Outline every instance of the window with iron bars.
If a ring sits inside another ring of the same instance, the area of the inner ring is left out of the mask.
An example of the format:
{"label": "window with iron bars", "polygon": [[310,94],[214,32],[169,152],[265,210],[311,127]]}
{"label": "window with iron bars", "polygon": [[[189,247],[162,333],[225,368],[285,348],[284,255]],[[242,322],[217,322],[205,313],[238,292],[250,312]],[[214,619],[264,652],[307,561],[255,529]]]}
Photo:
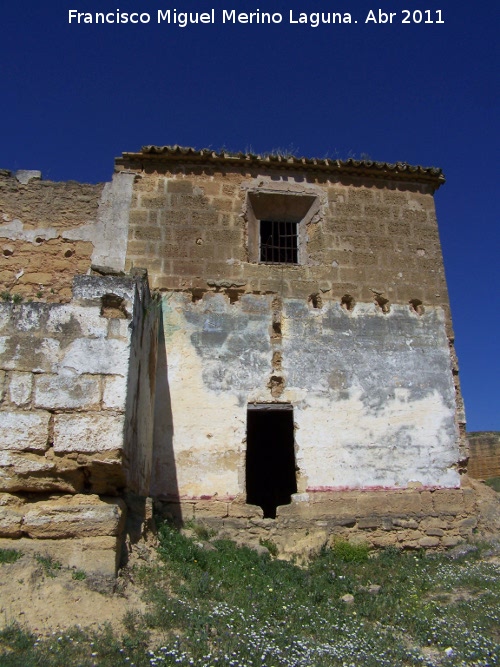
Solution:
{"label": "window with iron bars", "polygon": [[260,220],[260,261],[267,263],[281,263],[298,264],[298,224],[294,222],[278,221]]}

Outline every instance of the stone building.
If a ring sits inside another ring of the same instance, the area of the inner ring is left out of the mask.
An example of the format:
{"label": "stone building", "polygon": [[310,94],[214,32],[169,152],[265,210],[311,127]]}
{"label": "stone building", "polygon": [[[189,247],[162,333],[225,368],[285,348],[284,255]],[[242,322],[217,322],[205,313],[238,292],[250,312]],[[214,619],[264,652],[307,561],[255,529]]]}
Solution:
{"label": "stone building", "polygon": [[0,505],[4,538],[67,548],[67,561],[92,567],[111,571],[124,533],[135,539],[133,520],[125,527],[125,514],[146,517],[147,497],[155,499],[159,512],[181,520],[197,518],[224,534],[248,540],[273,539],[284,553],[304,552],[338,537],[411,547],[446,547],[470,535],[478,520],[474,490],[460,482],[467,453],[450,314],[433,195],[445,180],[439,169],[385,163],[219,153],[174,147],[149,147],[117,158],[112,182],[101,185],[44,182],[36,172],[0,173],[0,192],[3,304],[1,308]]}

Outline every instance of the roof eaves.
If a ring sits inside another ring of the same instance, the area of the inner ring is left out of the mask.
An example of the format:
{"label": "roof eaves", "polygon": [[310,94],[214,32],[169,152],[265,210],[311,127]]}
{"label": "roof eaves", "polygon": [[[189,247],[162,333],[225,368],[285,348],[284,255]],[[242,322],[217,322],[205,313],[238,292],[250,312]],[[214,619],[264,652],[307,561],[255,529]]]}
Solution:
{"label": "roof eaves", "polygon": [[190,147],[172,146],[158,146],[150,145],[144,147],[138,152],[124,152],[121,157],[116,159],[116,164],[137,163],[143,165],[153,161],[170,162],[178,162],[187,161],[193,163],[230,164],[240,163],[244,164],[265,165],[270,168],[311,170],[352,175],[365,176],[395,180],[400,179],[430,183],[436,189],[446,181],[440,168],[430,167],[414,166],[404,162],[391,163],[368,160],[358,160],[351,158],[345,160],[325,158],[321,159],[315,158],[297,157],[290,155],[271,154],[263,156],[251,153],[234,153],[226,151],[217,152],[211,149],[202,149],[198,150]]}

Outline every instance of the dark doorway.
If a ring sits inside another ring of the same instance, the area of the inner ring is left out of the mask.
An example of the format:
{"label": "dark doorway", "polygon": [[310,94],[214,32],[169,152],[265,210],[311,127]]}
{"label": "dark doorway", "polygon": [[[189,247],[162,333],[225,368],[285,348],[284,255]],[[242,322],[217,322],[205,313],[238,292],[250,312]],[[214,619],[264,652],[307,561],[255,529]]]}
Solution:
{"label": "dark doorway", "polygon": [[275,518],[277,505],[290,504],[292,494],[297,492],[295,469],[294,440],[293,409],[291,405],[261,404],[248,407],[247,418],[246,486],[247,503],[261,506],[265,518]]}

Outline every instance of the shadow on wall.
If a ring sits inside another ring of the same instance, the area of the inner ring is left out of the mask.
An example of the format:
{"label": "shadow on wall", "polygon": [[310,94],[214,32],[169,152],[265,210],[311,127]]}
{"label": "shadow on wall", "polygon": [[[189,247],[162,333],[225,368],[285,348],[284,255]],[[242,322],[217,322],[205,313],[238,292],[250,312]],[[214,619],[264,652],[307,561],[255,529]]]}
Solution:
{"label": "shadow on wall", "polygon": [[170,392],[168,381],[168,365],[163,323],[164,318],[160,317],[158,332],[158,346],[156,376],[156,387],[154,413],[153,454],[150,494],[153,498],[168,502],[168,511],[166,515],[178,525],[182,525],[182,514],[179,500],[179,493],[173,443],[174,428]]}

